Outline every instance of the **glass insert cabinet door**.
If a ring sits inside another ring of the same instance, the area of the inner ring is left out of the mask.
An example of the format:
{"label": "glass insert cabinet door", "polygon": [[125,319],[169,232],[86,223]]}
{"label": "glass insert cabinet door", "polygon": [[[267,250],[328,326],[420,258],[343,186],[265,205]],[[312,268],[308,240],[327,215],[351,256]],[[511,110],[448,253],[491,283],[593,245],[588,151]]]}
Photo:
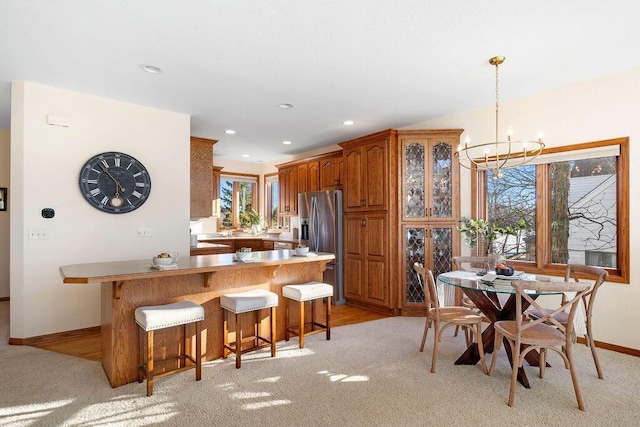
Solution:
{"label": "glass insert cabinet door", "polygon": [[425,302],[423,290],[413,266],[414,262],[419,262],[432,271],[435,277],[442,273],[452,271],[452,260],[454,252],[454,242],[453,238],[454,230],[453,226],[439,226],[425,227],[403,226],[403,233],[405,261],[404,265],[405,289],[405,303],[409,304],[416,303],[421,304]]}
{"label": "glass insert cabinet door", "polygon": [[453,139],[449,140],[431,139],[404,139],[402,144],[403,216],[405,220],[419,219],[438,220],[453,220],[457,212],[458,190],[458,169],[453,157],[454,143]]}

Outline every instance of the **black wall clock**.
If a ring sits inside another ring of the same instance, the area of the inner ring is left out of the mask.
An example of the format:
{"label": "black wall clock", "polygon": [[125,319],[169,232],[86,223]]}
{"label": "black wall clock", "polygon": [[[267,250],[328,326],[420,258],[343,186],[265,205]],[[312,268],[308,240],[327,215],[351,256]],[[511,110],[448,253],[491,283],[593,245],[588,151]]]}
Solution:
{"label": "black wall clock", "polygon": [[133,157],[127,154],[118,152],[106,152],[97,155],[88,160],[82,168],[79,180],[80,190],[87,201],[96,208],[104,212],[115,214],[128,213],[140,207],[148,199],[151,189],[151,182],[149,174],[143,164]]}

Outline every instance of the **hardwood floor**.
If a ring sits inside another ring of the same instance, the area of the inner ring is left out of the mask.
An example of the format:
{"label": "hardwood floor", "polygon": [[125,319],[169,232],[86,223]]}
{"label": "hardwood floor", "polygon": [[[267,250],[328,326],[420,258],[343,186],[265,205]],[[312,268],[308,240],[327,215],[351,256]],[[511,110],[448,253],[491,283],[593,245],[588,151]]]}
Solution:
{"label": "hardwood floor", "polygon": [[[33,345],[34,347],[91,360],[101,360],[101,343],[99,330],[87,334],[81,337],[69,337],[58,340],[54,343],[45,343]],[[332,306],[331,315],[331,327],[335,327],[364,322],[380,319],[389,316],[382,314],[373,312],[356,307],[344,305]]]}

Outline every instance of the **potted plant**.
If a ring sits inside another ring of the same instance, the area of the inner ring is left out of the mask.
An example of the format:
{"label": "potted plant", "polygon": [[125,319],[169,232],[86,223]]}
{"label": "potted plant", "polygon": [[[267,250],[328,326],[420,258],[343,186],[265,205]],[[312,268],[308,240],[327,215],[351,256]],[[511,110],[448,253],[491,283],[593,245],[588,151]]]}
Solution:
{"label": "potted plant", "polygon": [[260,215],[253,209],[249,209],[242,211],[239,215],[239,223],[241,228],[245,229],[253,229],[254,233],[257,234],[257,227],[261,221]]}

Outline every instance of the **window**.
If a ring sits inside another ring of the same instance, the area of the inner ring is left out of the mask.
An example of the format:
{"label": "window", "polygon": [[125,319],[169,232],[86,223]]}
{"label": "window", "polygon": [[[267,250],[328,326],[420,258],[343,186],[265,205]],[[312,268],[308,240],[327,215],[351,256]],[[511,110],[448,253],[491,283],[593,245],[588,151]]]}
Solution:
{"label": "window", "polygon": [[[628,204],[629,195],[628,154],[628,138],[611,140],[547,149],[531,164],[503,170],[503,177],[494,179],[491,172],[477,172],[472,193],[478,195],[475,208],[479,215],[503,227],[511,227],[512,233],[505,233],[494,241],[492,251],[512,260],[519,268],[531,271],[560,273],[568,263],[598,266],[607,268],[610,274],[610,280],[629,282],[628,254],[629,250],[629,236],[622,230],[628,230],[629,219]],[[527,226],[520,230],[515,224],[523,218]]]}
{"label": "window", "polygon": [[218,229],[231,228],[246,228],[251,226],[253,211],[258,212],[258,196],[257,183],[258,177],[253,175],[229,174],[222,174],[220,178],[220,209],[221,213],[218,222]]}
{"label": "window", "polygon": [[278,173],[267,175],[264,178],[265,182],[265,221],[269,228],[278,228],[278,222],[279,191],[278,180]]}

